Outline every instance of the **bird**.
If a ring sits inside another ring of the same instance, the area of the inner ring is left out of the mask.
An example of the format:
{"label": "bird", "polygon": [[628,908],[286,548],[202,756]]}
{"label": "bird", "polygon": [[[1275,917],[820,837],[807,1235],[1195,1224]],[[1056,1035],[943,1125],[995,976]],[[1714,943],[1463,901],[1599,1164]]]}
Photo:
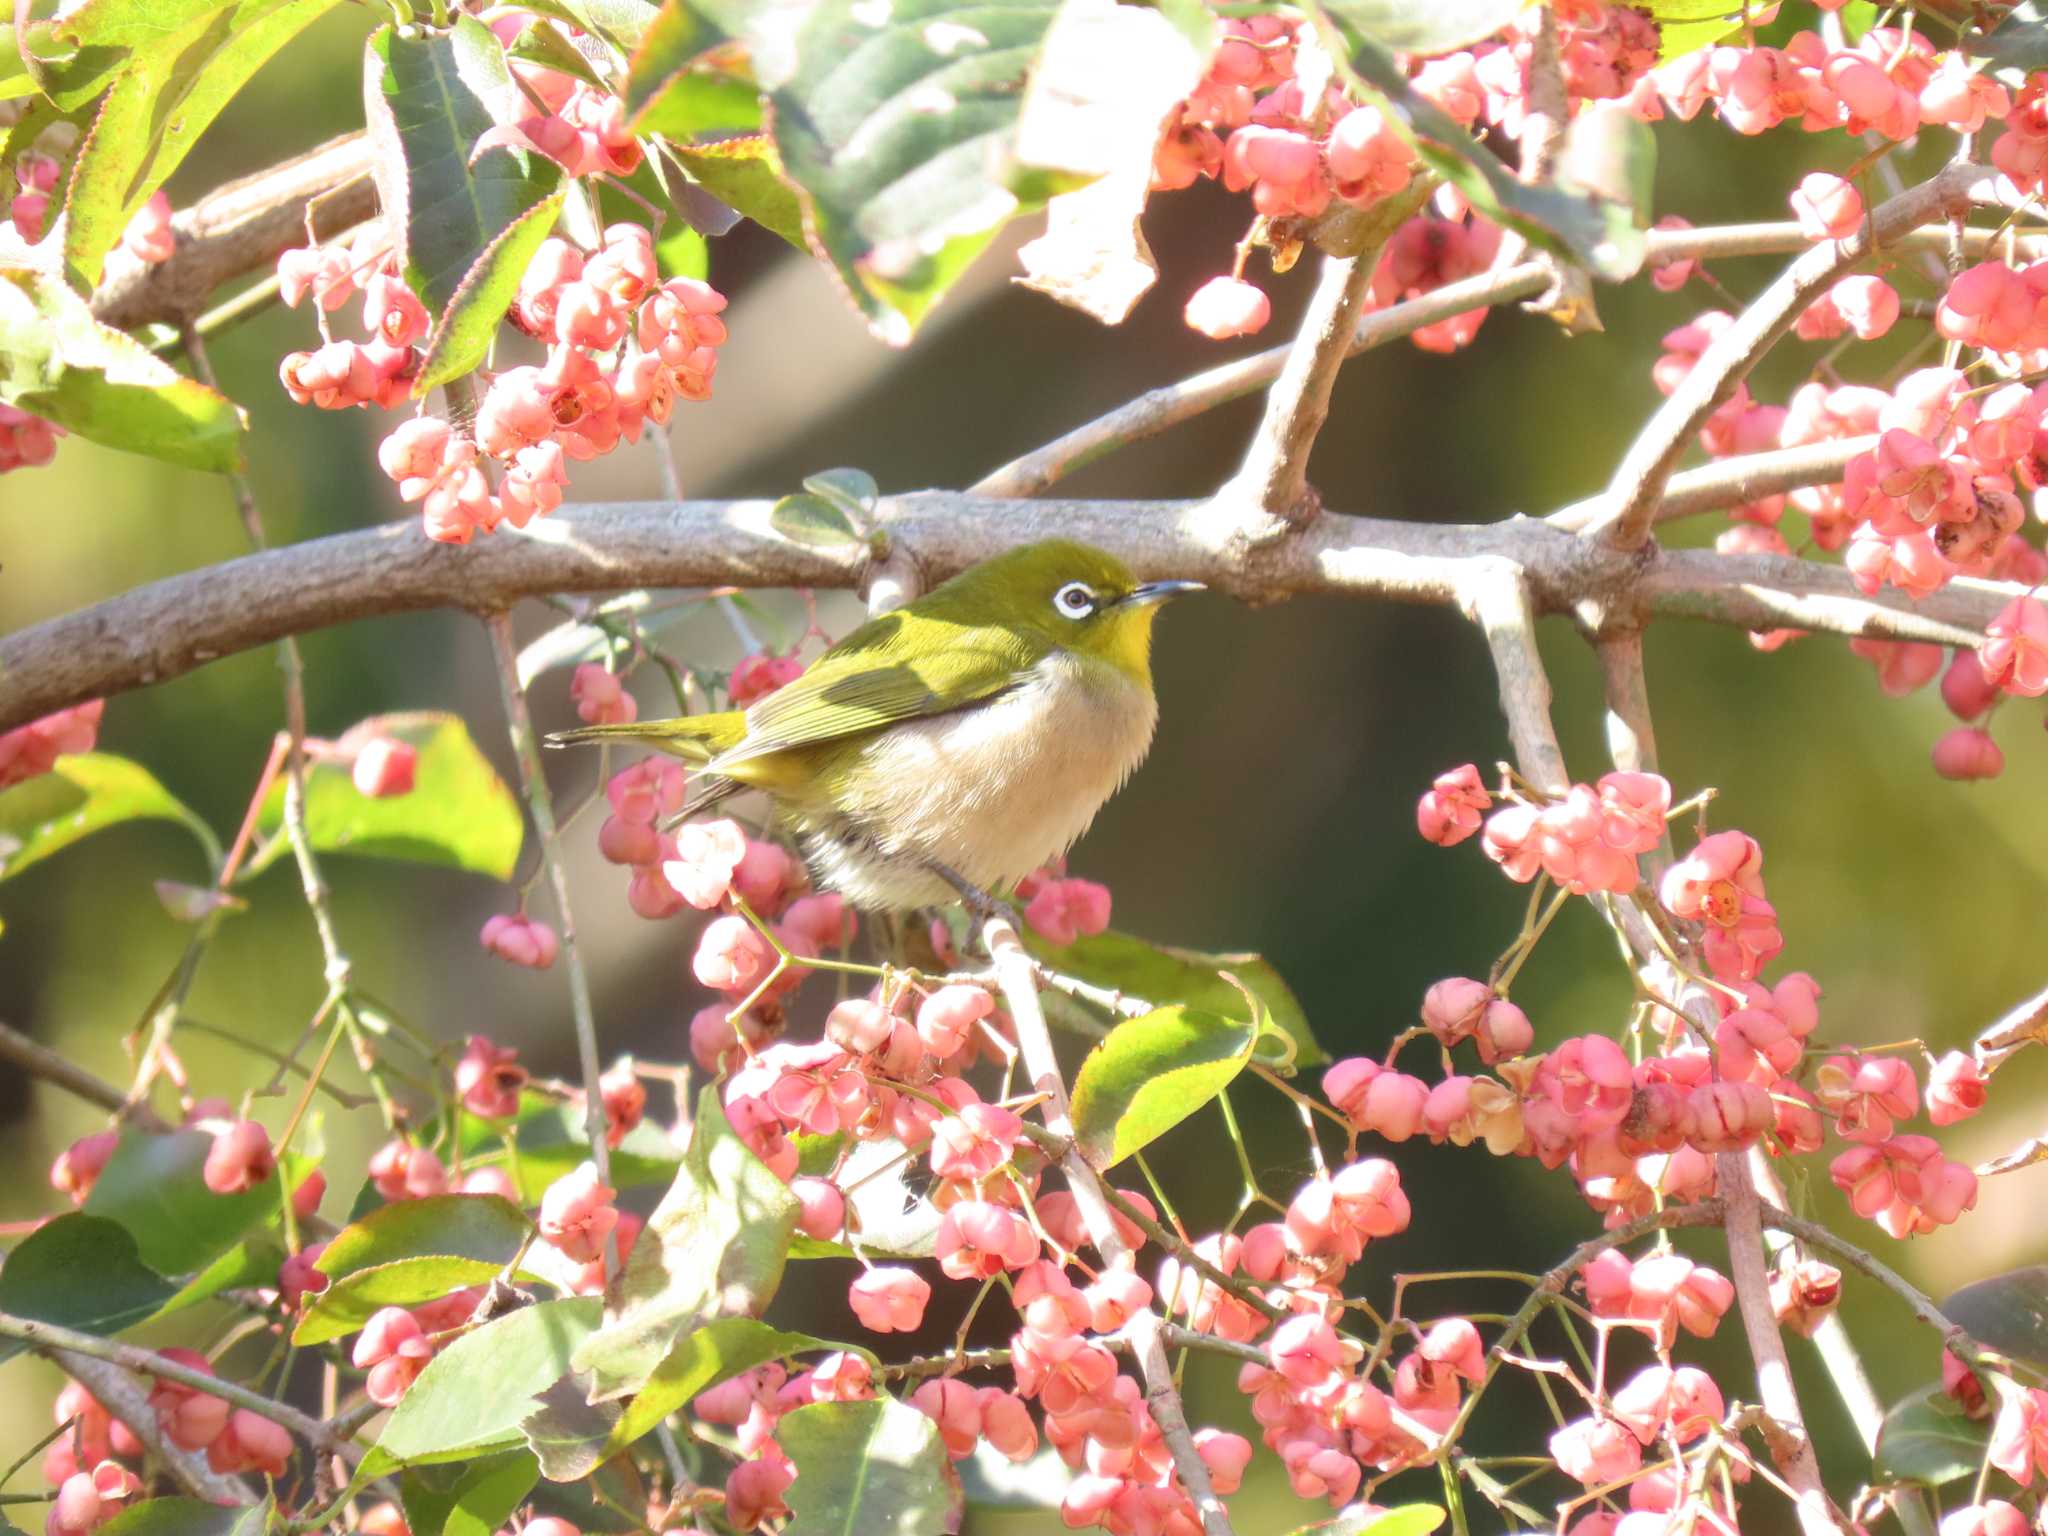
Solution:
{"label": "bird", "polygon": [[820,889],[838,892],[856,909],[894,914],[966,901],[985,910],[1029,873],[1064,855],[1147,755],[1159,716],[1150,663],[1153,622],[1162,601],[1204,588],[1189,580],[1138,581],[1121,561],[1099,548],[1052,538],[986,558],[910,603],[866,622],[818,656],[798,677],[745,709],[567,730],[549,736],[549,745],[640,743],[679,758],[696,771],[682,820],[742,790],[764,791]]}

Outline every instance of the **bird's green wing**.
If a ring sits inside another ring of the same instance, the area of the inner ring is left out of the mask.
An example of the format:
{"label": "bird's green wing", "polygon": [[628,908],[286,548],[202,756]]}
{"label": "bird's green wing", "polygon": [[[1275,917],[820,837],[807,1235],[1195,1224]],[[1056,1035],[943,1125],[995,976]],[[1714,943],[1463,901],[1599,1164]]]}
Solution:
{"label": "bird's green wing", "polygon": [[905,720],[943,714],[984,701],[1014,686],[1039,659],[1041,650],[1024,635],[1000,625],[962,626],[924,615],[907,631],[899,614],[888,614],[859,628],[818,659],[804,674],[747,710],[747,735],[708,766],[710,772],[725,773],[773,754],[853,737]]}

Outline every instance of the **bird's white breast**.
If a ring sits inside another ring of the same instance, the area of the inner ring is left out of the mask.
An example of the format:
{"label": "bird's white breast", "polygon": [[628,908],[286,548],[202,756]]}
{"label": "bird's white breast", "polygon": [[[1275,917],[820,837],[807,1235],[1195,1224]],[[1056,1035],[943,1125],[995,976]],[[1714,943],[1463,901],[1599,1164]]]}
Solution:
{"label": "bird's white breast", "polygon": [[822,828],[806,848],[820,878],[858,906],[899,908],[951,901],[955,893],[922,867],[936,860],[985,891],[1000,890],[1068,849],[1147,754],[1158,714],[1151,691],[1106,665],[1055,652],[1037,665],[1022,683],[986,703],[878,732],[840,806],[870,838],[839,837]]}

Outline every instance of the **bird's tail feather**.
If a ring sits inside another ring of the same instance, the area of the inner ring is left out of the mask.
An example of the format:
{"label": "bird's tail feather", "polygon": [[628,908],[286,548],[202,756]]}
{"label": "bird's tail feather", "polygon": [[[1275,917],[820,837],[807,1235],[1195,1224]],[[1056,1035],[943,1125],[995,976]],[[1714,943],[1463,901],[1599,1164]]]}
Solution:
{"label": "bird's tail feather", "polygon": [[546,743],[551,747],[610,742],[633,742],[648,746],[700,767],[738,742],[745,733],[744,715],[734,711],[673,719],[582,727],[549,734]]}

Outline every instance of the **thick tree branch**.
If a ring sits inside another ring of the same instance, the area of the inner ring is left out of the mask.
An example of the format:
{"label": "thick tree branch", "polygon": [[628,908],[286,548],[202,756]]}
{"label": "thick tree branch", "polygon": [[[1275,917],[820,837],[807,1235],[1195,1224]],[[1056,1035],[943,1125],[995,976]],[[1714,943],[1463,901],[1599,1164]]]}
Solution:
{"label": "thick tree branch", "polygon": [[[1622,554],[1527,518],[1483,525],[1445,525],[1359,518],[1334,513],[1245,559],[1205,502],[1000,501],[941,491],[883,498],[876,520],[928,585],[1004,548],[1059,534],[1117,553],[1146,576],[1194,578],[1253,602],[1314,593],[1444,605],[1458,600],[1476,559],[1505,559],[1522,569],[1537,614],[1568,614],[1591,632],[1636,625],[1649,616],[1696,617],[1753,629],[1786,627],[1951,644],[1973,643],[2017,588],[1962,578],[1915,605],[1893,591],[1866,599],[1843,568],[1775,556],[1726,556],[1700,549]],[[487,614],[542,593],[709,586],[856,588],[865,574],[860,551],[795,545],[768,528],[769,501],[610,504],[565,508],[519,535],[504,531],[465,548],[431,543],[411,521],[301,543],[161,580],[0,639],[0,731],[74,703],[164,681],[226,655],[356,619],[439,608]]]}
{"label": "thick tree branch", "polygon": [[129,329],[154,321],[178,326],[198,318],[222,284],[273,265],[282,251],[305,244],[308,207],[312,204],[315,231],[328,239],[376,214],[378,200],[369,174],[373,156],[366,133],[341,137],[294,159],[215,190],[172,218],[176,247],[170,258],[101,288],[92,298],[94,315],[106,324]]}
{"label": "thick tree branch", "polygon": [[[982,930],[1013,1025],[1030,1086],[1044,1097],[1040,1112],[1047,1129],[1067,1143],[1060,1165],[1090,1238],[1108,1267],[1128,1266],[1134,1261],[1104,1195],[1102,1181],[1075,1145],[1066,1086],[1038,1000],[1036,968],[1008,918],[994,917]],[[1138,1310],[1123,1328],[1146,1385],[1146,1402],[1172,1457],[1176,1473],[1197,1510],[1205,1536],[1234,1536],[1227,1511],[1216,1493],[1190,1431],[1163,1338],[1164,1323],[1150,1306]]]}
{"label": "thick tree branch", "polygon": [[1664,485],[1689,442],[1715,410],[1730,399],[1756,362],[1791,329],[1801,312],[1833,283],[1876,250],[1921,225],[1967,213],[1975,195],[1989,195],[1995,173],[1968,164],[1950,166],[1925,183],[1877,207],[1859,233],[1845,240],[1821,242],[1801,256],[1714,341],[1639,434],[1610,482],[1607,506],[1585,531],[1624,549],[1638,548],[1648,539]]}

